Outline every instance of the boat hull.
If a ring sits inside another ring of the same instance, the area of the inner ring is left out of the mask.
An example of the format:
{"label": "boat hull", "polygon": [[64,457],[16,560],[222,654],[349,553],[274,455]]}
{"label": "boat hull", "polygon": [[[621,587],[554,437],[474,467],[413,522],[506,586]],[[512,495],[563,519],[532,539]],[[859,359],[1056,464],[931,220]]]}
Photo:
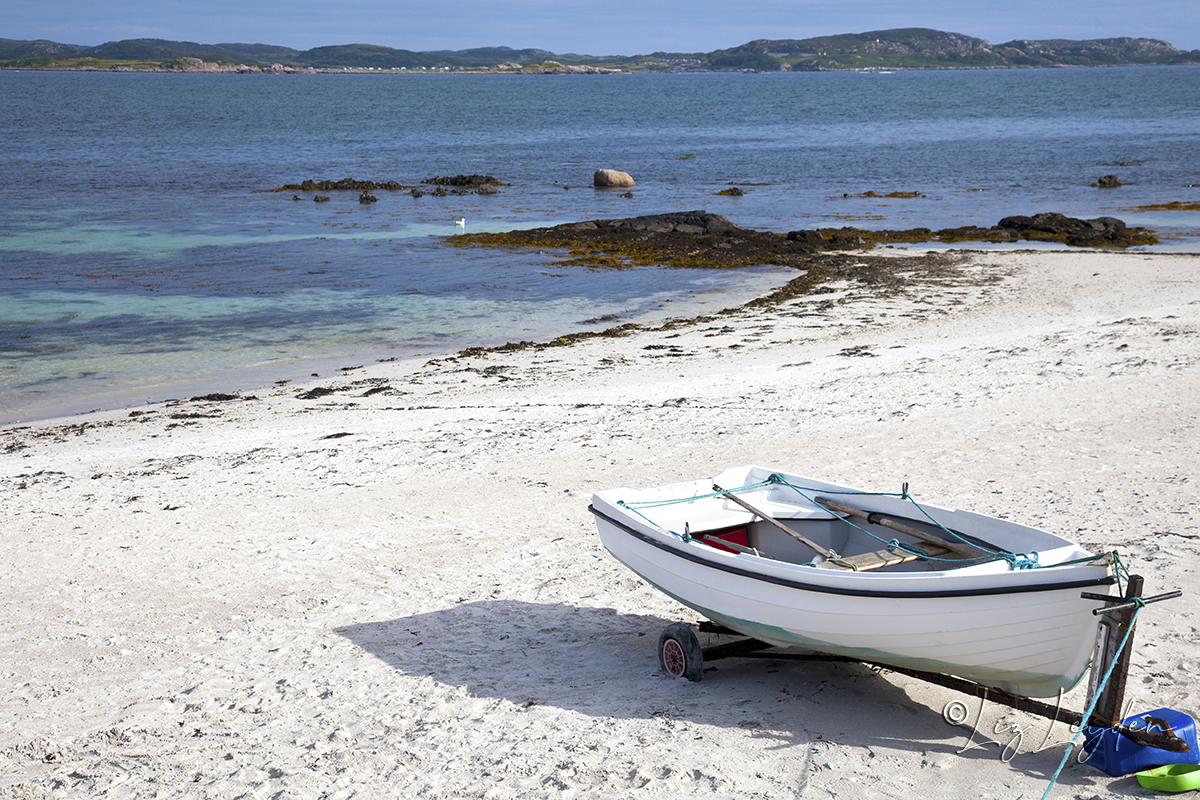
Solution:
{"label": "boat hull", "polygon": [[898,575],[838,572],[797,564],[764,563],[767,559],[721,551],[647,524],[611,505],[601,510],[593,506],[602,543],[614,557],[658,589],[718,624],[777,646],[799,648],[917,670],[948,674],[1028,697],[1051,697],[1076,685],[1089,667],[1098,626],[1091,612],[1099,603],[1080,598],[1081,589],[1094,591],[1112,583],[1105,566],[1081,565],[1042,569],[956,575],[950,572]]}

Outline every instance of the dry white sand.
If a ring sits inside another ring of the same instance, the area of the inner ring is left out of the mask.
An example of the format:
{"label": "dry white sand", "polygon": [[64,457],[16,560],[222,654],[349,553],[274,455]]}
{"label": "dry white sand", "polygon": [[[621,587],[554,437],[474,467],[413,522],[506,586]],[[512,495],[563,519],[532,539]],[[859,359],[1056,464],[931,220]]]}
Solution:
{"label": "dry white sand", "polygon": [[[0,436],[0,797],[187,797],[206,798],[622,796],[1040,798],[1071,734],[1066,727],[865,666],[726,660],[698,684],[659,673],[654,643],[665,624],[698,617],[644,584],[603,551],[586,505],[594,489],[692,480],[741,463],[757,463],[870,488],[894,490],[907,480],[918,497],[1048,528],[1100,550],[1116,547],[1153,593],[1181,587],[1185,598],[1147,608],[1140,623],[1127,696],[1134,710],[1199,711],[1195,576],[1200,546],[1194,475],[1200,406],[1200,256],[1028,252],[972,254],[960,267],[923,276],[900,296],[857,285],[687,328],[472,359],[374,365],[300,388],[335,387],[335,393],[305,401],[294,386],[261,389],[256,400],[180,403],[10,428]],[[1148,796],[1134,781],[1072,764],[1052,797]],[[946,723],[945,709],[965,711],[978,732]],[[1065,705],[1082,708],[1082,688]]]}

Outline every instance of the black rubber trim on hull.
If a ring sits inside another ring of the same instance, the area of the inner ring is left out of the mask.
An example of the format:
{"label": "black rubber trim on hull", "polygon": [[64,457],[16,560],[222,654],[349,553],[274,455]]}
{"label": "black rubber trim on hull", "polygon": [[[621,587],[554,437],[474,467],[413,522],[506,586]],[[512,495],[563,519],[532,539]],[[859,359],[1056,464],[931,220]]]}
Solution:
{"label": "black rubber trim on hull", "polygon": [[882,597],[898,599],[911,598],[944,598],[1029,593],[1112,585],[1117,581],[1111,575],[1101,579],[1072,581],[1026,586],[995,587],[967,590],[927,591],[892,591],[835,587],[813,584],[758,572],[729,564],[717,563],[659,541],[625,524],[606,515],[589,505],[590,512],[628,534],[676,557],[697,563],[709,568],[769,583],[805,591],[851,596]]}

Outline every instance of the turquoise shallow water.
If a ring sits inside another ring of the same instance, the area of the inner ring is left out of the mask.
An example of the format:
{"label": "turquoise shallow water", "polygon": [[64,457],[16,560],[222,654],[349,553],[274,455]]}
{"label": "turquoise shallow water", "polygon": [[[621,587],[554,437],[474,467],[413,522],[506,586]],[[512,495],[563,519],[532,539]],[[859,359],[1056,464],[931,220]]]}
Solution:
{"label": "turquoise shallow water", "polygon": [[[546,254],[459,250],[445,244],[460,216],[468,231],[503,230],[576,220],[705,208],[747,227],[781,231],[848,224],[867,228],[992,224],[1005,215],[1054,211],[1085,217],[1107,214],[1158,228],[1170,237],[1160,249],[1196,250],[1200,220],[1196,212],[1133,212],[1138,205],[1200,197],[1200,68],[1174,68],[745,75],[535,76],[231,76],[0,72],[0,316],[0,422],[175,396],[188,387],[225,391],[308,374],[338,362],[428,354],[588,328],[595,317],[685,313],[681,299],[722,308],[784,279],[770,272],[709,273],[650,269],[610,272],[558,269]],[[490,173],[506,183],[498,195],[431,197],[376,191],[380,202],[360,207],[355,193],[338,193],[326,204],[263,191],[286,183],[347,176],[414,184],[434,175]],[[638,180],[633,199],[589,188],[598,167],[623,168]],[[1129,185],[1105,192],[1088,185],[1104,174],[1116,174]],[[924,194],[908,201],[855,196],[899,190]],[[733,182],[743,186],[743,197],[715,196]]]}

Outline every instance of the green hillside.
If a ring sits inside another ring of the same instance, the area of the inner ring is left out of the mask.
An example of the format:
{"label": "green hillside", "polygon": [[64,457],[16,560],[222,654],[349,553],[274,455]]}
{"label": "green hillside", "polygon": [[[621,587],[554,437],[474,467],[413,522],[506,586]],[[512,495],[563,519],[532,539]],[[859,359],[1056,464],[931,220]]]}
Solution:
{"label": "green hillside", "polygon": [[303,51],[269,44],[205,44],[154,39],[130,39],[89,47],[51,42],[0,39],[0,68],[58,69],[109,68],[117,63],[144,69],[178,69],[181,59],[198,59],[208,63],[266,68],[276,64],[295,69],[430,69],[477,70],[516,65],[523,67],[553,61],[561,64],[643,71],[695,70],[790,71],[872,69],[1010,68],[1200,63],[1200,51],[1181,51],[1161,40],[1124,37],[1092,40],[1016,40],[998,45],[966,35],[921,28],[904,28],[798,39],[773,40],[761,39],[709,53],[658,53],[630,56],[598,56],[554,53],[544,50],[483,47],[457,51],[419,52],[368,44],[330,45]]}
{"label": "green hillside", "polygon": [[289,63],[294,66],[311,67],[320,69],[341,68],[410,69],[445,65],[449,66],[456,65],[448,62],[444,64],[426,54],[367,44],[351,44],[320,47],[301,52]]}

